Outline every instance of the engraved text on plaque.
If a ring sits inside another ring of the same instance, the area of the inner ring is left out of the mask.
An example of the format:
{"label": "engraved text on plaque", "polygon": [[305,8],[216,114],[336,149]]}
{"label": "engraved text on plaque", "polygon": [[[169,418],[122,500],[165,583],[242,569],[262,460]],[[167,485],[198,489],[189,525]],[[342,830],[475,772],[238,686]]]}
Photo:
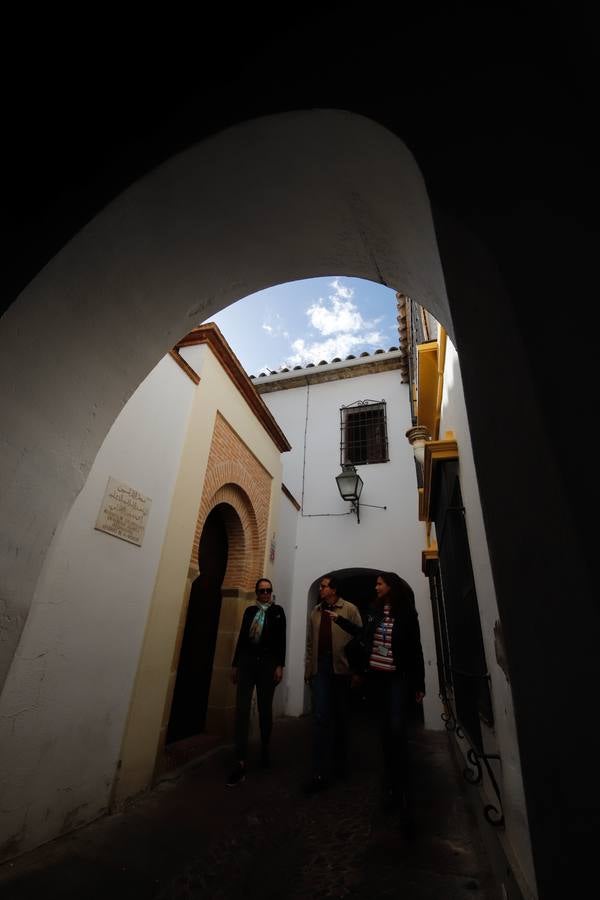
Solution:
{"label": "engraved text on plaque", "polygon": [[152,500],[129,486],[110,477],[108,483],[96,523],[95,528],[141,547]]}

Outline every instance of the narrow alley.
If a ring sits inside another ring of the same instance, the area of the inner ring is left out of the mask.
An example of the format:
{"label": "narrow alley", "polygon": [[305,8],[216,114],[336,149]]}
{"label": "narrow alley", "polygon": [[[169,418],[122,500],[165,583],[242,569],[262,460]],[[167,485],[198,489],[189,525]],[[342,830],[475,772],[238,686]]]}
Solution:
{"label": "narrow alley", "polygon": [[417,800],[416,835],[407,840],[395,814],[381,810],[377,744],[370,721],[355,710],[352,746],[353,771],[347,781],[337,781],[322,793],[306,797],[300,788],[309,773],[311,717],[280,719],[275,725],[271,769],[250,768],[245,782],[233,789],[224,785],[231,762],[231,748],[221,744],[164,779],[121,812],[99,820],[0,867],[0,893],[5,900],[28,900],[40,896],[68,900],[194,900],[199,897],[226,900],[259,896],[264,900],[318,898],[386,898],[458,900],[495,900],[499,897],[478,826],[468,802],[466,785],[451,756],[447,733],[415,730],[411,739]]}

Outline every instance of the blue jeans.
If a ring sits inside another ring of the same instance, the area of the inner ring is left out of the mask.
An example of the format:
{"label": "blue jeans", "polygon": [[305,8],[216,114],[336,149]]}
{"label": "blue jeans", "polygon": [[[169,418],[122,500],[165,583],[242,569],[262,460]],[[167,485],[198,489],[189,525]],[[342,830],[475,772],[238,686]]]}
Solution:
{"label": "blue jeans", "polygon": [[319,660],[319,669],[310,682],[314,723],[313,742],[313,775],[326,778],[331,776],[335,769],[345,770],[347,763],[348,726],[347,728],[350,697],[350,676],[334,674],[331,659]]}

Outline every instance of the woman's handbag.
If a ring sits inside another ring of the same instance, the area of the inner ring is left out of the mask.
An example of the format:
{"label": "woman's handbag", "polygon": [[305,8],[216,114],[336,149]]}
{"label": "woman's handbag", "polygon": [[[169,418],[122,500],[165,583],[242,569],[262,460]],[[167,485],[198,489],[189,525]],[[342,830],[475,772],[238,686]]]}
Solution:
{"label": "woman's handbag", "polygon": [[364,671],[368,668],[369,648],[363,635],[357,635],[350,640],[343,648],[350,667],[353,672],[359,673]]}

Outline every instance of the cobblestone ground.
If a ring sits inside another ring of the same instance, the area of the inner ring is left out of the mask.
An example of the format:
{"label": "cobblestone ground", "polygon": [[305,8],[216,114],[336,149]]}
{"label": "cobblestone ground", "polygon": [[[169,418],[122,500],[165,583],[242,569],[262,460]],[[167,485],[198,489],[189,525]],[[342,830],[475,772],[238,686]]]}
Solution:
{"label": "cobblestone ground", "polygon": [[129,805],[122,814],[107,817],[0,868],[0,895],[6,900],[27,900],[41,895],[64,898],[159,900],[245,900],[259,894],[263,900],[323,898],[432,900],[497,899],[493,880],[477,828],[467,806],[465,790],[449,754],[446,734],[415,730],[411,744],[418,801],[416,837],[405,839],[397,816],[381,811],[378,743],[371,725],[363,716],[355,713],[352,749],[353,769],[349,780],[335,782],[327,791],[305,798],[300,790],[309,773],[311,719],[286,719],[276,723],[273,744],[274,765],[268,770],[249,767],[247,781],[233,789],[224,786],[232,751],[223,747]]}

